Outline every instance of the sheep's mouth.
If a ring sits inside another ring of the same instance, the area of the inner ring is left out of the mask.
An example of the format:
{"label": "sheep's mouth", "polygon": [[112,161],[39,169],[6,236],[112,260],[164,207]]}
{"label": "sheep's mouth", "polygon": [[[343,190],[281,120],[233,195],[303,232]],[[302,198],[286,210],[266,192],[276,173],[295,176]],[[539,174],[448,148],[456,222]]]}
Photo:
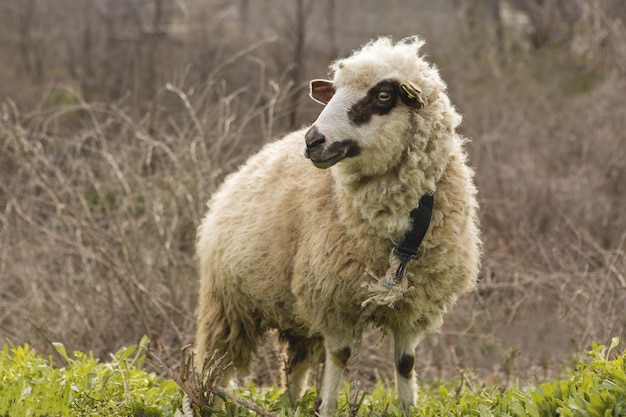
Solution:
{"label": "sheep's mouth", "polygon": [[351,139],[331,143],[327,146],[321,146],[317,148],[305,150],[305,157],[311,160],[314,166],[321,169],[325,169],[334,165],[343,159],[356,156],[360,154],[360,149],[355,141]]}
{"label": "sheep's mouth", "polygon": [[311,161],[315,167],[322,169],[325,169],[330,167],[334,165],[341,160],[345,158],[346,157],[342,154],[338,154],[323,160],[316,159],[312,157],[310,157]]}

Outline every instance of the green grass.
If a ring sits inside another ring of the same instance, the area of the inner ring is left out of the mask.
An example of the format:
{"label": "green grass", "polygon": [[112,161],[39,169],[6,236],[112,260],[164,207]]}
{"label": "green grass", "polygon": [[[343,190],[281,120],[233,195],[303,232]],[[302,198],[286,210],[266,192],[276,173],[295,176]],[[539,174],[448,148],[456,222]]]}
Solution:
{"label": "green grass", "polygon": [[[144,339],[139,345],[121,349],[107,362],[100,362],[90,354],[75,352],[70,356],[62,344],[54,344],[62,363],[55,363],[52,357],[44,358],[26,345],[16,347],[7,342],[0,353],[0,416],[172,416],[181,405],[182,392],[174,382],[144,370],[144,347],[148,340]],[[481,386],[465,377],[450,381],[423,386],[418,404],[412,412],[412,416],[438,416],[515,417],[519,416],[616,417],[626,415],[626,353],[614,353],[620,339],[614,338],[608,347],[596,344],[559,379],[526,387],[501,388]],[[280,416],[293,417],[313,416],[316,399],[315,393],[310,391],[296,404],[291,405],[280,388],[260,388],[250,384],[238,390],[237,397],[251,400],[259,406]],[[372,392],[364,397],[360,412],[362,416],[403,416],[398,402],[381,381]],[[254,416],[253,412],[227,401],[225,408],[213,412],[217,416]],[[341,395],[338,415],[347,415],[347,389]]]}

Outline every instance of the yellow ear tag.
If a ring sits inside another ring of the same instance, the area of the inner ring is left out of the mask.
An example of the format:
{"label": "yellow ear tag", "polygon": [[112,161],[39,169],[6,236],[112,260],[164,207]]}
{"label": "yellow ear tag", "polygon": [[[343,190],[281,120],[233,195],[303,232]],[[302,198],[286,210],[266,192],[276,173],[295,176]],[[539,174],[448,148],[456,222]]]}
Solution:
{"label": "yellow ear tag", "polygon": [[414,100],[418,98],[418,93],[419,95],[420,90],[416,87],[409,81],[407,81],[406,84],[401,84],[401,87],[406,94],[409,99]]}
{"label": "yellow ear tag", "polygon": [[406,81],[406,83],[401,84],[400,87],[405,95],[406,93],[406,99],[408,99],[410,103],[414,103],[410,107],[417,109],[423,108],[425,104],[421,97],[421,90],[412,83],[410,81]]}
{"label": "yellow ear tag", "polygon": [[417,97],[414,93],[407,85],[403,84],[402,83],[401,87],[405,93],[406,93],[408,98],[412,100],[416,98]]}

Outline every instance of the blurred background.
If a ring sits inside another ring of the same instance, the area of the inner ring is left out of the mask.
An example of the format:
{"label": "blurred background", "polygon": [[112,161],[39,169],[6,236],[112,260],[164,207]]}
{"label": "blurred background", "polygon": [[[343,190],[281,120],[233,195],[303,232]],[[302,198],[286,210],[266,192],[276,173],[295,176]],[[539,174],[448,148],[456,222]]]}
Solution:
{"label": "blurred background", "polygon": [[[194,253],[195,230],[205,210],[207,200],[225,176],[268,141],[314,120],[321,108],[306,98],[309,78],[326,78],[328,64],[381,34],[400,39],[418,33],[426,42],[423,52],[439,69],[464,120],[460,130],[472,141],[467,145],[476,174],[485,249],[479,290],[464,296],[447,318],[441,334],[426,337],[418,351],[417,371],[420,378],[450,377],[463,367],[497,383],[549,376],[595,341],[607,344],[612,336],[626,337],[626,108],[626,6],[622,0],[392,0],[384,2],[369,0],[1,0],[0,9],[0,340],[17,344],[29,343],[41,352],[53,352],[50,342],[62,342],[70,350],[91,350],[101,358],[145,335],[159,340],[174,357],[181,346],[194,340],[197,275]],[[391,361],[387,343],[376,350],[377,332],[368,332],[365,378],[369,381],[390,375]],[[265,348],[255,369],[256,380],[276,382],[272,348]]]}

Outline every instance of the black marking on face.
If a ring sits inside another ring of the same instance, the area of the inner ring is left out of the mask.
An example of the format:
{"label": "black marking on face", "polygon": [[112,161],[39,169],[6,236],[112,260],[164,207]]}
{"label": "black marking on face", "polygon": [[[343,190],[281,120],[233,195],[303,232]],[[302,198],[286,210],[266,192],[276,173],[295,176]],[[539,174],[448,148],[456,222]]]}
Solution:
{"label": "black marking on face", "polygon": [[331,352],[331,356],[334,363],[339,366],[345,368],[347,365],[348,359],[349,359],[351,355],[351,351],[350,347],[346,346],[346,347]]}
{"label": "black marking on face", "polygon": [[403,354],[396,364],[396,367],[398,374],[407,379],[408,379],[412,376],[415,360],[414,356],[407,354]]}
{"label": "black marking on face", "polygon": [[348,116],[354,124],[359,125],[369,122],[374,114],[381,115],[386,115],[395,107],[399,94],[399,82],[391,80],[383,80],[378,83],[367,92],[366,96],[353,105],[348,112]]}

